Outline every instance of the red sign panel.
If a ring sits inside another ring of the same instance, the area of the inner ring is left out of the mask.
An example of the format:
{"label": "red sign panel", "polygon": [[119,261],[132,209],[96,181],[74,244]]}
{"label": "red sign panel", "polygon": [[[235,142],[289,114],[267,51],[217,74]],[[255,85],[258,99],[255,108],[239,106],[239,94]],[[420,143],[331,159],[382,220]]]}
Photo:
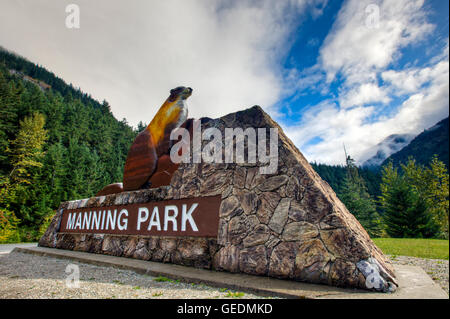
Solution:
{"label": "red sign panel", "polygon": [[177,236],[216,237],[218,233],[219,213],[221,196],[207,197],[162,201],[138,204],[122,205],[89,208],[67,209],[63,213],[59,232],[76,233],[98,233],[111,234],[134,235]]}

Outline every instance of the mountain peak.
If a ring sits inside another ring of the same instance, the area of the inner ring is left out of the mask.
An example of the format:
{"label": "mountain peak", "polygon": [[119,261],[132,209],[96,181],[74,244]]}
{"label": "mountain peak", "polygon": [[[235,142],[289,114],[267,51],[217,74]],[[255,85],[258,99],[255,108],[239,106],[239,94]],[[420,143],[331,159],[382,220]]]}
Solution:
{"label": "mountain peak", "polygon": [[409,157],[413,157],[416,161],[417,164],[427,165],[433,156],[437,155],[439,160],[443,161],[446,165],[448,169],[449,165],[449,117],[447,117],[433,126],[425,130],[414,138],[410,143],[397,152],[393,153],[391,156],[384,160],[383,165],[387,164],[391,159],[396,167],[401,163],[406,163]]}
{"label": "mountain peak", "polygon": [[397,152],[410,143],[414,136],[413,134],[392,134],[387,137],[382,141],[368,151],[367,154],[374,154],[362,163],[363,167],[371,168],[380,166],[390,155]]}

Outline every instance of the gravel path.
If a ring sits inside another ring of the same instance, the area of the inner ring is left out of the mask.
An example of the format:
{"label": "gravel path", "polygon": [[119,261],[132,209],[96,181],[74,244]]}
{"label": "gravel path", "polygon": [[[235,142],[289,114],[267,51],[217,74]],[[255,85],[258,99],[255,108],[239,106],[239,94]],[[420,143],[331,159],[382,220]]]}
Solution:
{"label": "gravel path", "polygon": [[[15,298],[99,298],[103,299],[126,298],[136,299],[141,298],[168,298],[172,299],[181,298],[191,299],[196,298],[264,298],[259,296],[235,291],[173,281],[163,277],[155,277],[138,274],[132,271],[122,270],[110,267],[102,267],[59,259],[15,252],[7,254],[0,254],[0,299]],[[420,266],[449,294],[449,260],[436,260],[402,256],[389,256],[393,263]],[[77,265],[79,269],[79,288],[71,288],[66,285],[66,279],[73,273],[73,269],[67,269],[68,265]]]}
{"label": "gravel path", "polygon": [[0,244],[0,254],[7,254],[11,252],[14,248],[19,247],[25,248],[30,247],[37,247],[37,243],[16,243],[14,244]]}
{"label": "gravel path", "polygon": [[433,259],[428,259],[406,256],[395,256],[387,255],[391,260],[394,264],[407,265],[412,265],[421,267],[436,283],[440,285],[443,290],[449,295],[449,260]]}
{"label": "gravel path", "polygon": [[[76,298],[96,298],[104,299],[125,298],[129,299],[150,298],[174,299],[181,298],[191,299],[196,298],[264,298],[252,294],[210,287],[203,285],[189,284],[170,280],[164,277],[155,277],[138,274],[132,271],[118,269],[110,267],[103,267],[65,260],[22,253],[12,252],[13,253],[0,255],[0,299],[19,298],[61,298],[65,299]],[[66,278],[73,273],[72,269],[65,270],[70,264],[79,266],[79,288],[71,288],[66,286]]]}

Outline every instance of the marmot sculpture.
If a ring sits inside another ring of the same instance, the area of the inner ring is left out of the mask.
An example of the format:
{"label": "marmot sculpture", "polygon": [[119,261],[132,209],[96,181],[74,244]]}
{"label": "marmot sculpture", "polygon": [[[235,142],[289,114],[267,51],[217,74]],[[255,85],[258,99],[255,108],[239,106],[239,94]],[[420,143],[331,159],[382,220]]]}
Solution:
{"label": "marmot sculpture", "polygon": [[123,183],[119,183],[111,184],[103,188],[96,196],[100,196],[127,191],[137,190],[143,188],[156,187],[169,184],[171,176],[178,166],[172,163],[169,155],[170,149],[173,143],[170,139],[170,134],[173,129],[182,126],[187,120],[188,112],[186,100],[192,93],[192,89],[188,87],[184,87],[180,86],[171,90],[170,94],[146,129],[139,133],[129,150],[124,168]]}

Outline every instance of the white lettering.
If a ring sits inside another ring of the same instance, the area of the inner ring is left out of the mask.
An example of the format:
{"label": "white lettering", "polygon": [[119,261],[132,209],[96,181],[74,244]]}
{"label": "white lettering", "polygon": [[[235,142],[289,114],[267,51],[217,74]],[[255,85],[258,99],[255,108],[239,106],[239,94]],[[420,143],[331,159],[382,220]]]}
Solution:
{"label": "white lettering", "polygon": [[234,151],[233,138],[236,137],[236,153],[235,162],[240,164],[245,163],[245,147],[244,143],[245,139],[245,136],[247,136],[248,154],[247,152],[248,159],[248,163],[256,163],[256,133],[254,128],[248,128],[244,130],[241,128],[225,128],[225,163],[233,163]]}
{"label": "white lettering", "polygon": [[[119,214],[118,219],[118,229],[121,230],[126,230],[127,228],[128,222],[128,218],[122,218],[122,215],[126,215],[124,216],[128,217],[128,211],[126,209],[122,209]],[[124,223],[121,223],[121,219],[122,221]]]}
{"label": "white lettering", "polygon": [[367,28],[372,29],[378,29],[380,26],[380,8],[378,5],[374,4],[370,4],[365,8],[366,18],[365,23]]}
{"label": "white lettering", "polygon": [[69,288],[79,288],[79,279],[80,275],[79,266],[74,264],[68,264],[66,267],[65,271],[68,275],[66,278],[66,286]]}
{"label": "white lettering", "polygon": [[117,209],[115,209],[114,211],[114,215],[109,209],[108,212],[106,227],[106,230],[110,229],[109,228],[110,225],[112,231],[113,229],[114,231],[117,217]]}
{"label": "white lettering", "polygon": [[172,140],[177,140],[181,135],[181,140],[173,145],[170,151],[170,157],[172,162],[177,164],[182,163],[190,163],[190,135],[188,130],[184,128],[178,128],[171,131],[170,138]]}
{"label": "white lettering", "polygon": [[[192,144],[192,163],[200,163],[202,159],[205,163],[231,163],[244,164],[248,163],[257,164],[257,155],[260,163],[269,164],[266,166],[260,166],[259,170],[260,174],[272,174],[276,173],[278,165],[278,128],[270,128],[270,142],[267,146],[266,128],[259,128],[257,133],[255,128],[249,127],[245,129],[237,127],[224,129],[224,136],[222,135],[222,131],[214,127],[207,128],[202,135],[201,121],[195,119],[192,124],[192,143],[191,145],[190,130],[183,128],[179,128],[171,131],[170,140],[177,140],[181,137],[179,141],[173,145],[170,151],[170,156],[173,163],[188,163],[191,157],[190,148]],[[202,149],[202,141],[210,140]],[[224,137],[224,145],[221,138]],[[234,151],[234,145],[236,145],[236,151]]]}
{"label": "white lettering", "polygon": [[192,152],[193,158],[192,156],[193,163],[201,163],[201,159],[202,153],[201,148],[202,144],[201,137],[202,139],[201,125],[201,121],[199,120],[194,120],[193,123],[193,130],[192,128],[193,133],[192,140],[193,140],[192,147]]}
{"label": "white lettering", "polygon": [[198,231],[197,225],[196,224],[192,216],[192,214],[197,207],[198,207],[198,203],[194,203],[188,211],[187,208],[187,204],[183,204],[182,207],[182,222],[181,231],[186,231],[186,223],[188,220],[190,224],[193,231]]}
{"label": "white lettering", "polygon": [[[141,223],[147,220],[149,215],[149,213],[148,209],[144,207],[140,207],[138,211],[137,229],[138,230],[142,229],[141,228]],[[144,216],[143,214],[144,212]]]}
{"label": "white lettering", "polygon": [[103,211],[102,219],[101,230],[105,229],[104,228],[104,225],[106,213],[106,210]]}
{"label": "white lettering", "polygon": [[82,220],[81,216],[82,218],[81,213],[82,215],[81,211],[79,214],[78,212],[78,215],[75,227],[73,228],[77,228],[77,226],[80,230],[82,225]]}
{"label": "white lettering", "polygon": [[269,156],[267,154],[266,129],[262,128],[258,128],[258,157],[260,162],[264,164],[269,162],[269,165],[265,166],[260,166],[259,170],[260,174],[272,174],[276,173],[278,166],[278,128],[270,128]]}
{"label": "white lettering", "polygon": [[[164,231],[167,231],[168,229],[168,222],[171,221],[173,225],[173,231],[177,231],[177,223],[176,218],[178,214],[178,210],[177,206],[173,205],[168,205],[166,206],[165,206],[164,225]],[[173,215],[169,215],[169,211],[173,211],[174,213]]]}
{"label": "white lettering", "polygon": [[70,4],[66,6],[65,11],[68,14],[65,21],[65,24],[67,28],[71,29],[76,28],[74,29],[79,29],[80,27],[80,9],[78,5],[74,4]]}
{"label": "white lettering", "polygon": [[213,139],[202,149],[202,157],[205,163],[223,163],[222,156],[222,135],[220,130],[216,128],[212,127],[205,130],[202,137],[203,140],[208,140]]}
{"label": "white lettering", "polygon": [[67,219],[66,229],[73,229],[75,225],[75,223],[76,213],[69,213],[68,220]]}
{"label": "white lettering", "polygon": [[159,215],[159,210],[157,206],[155,206],[153,210],[149,225],[148,226],[147,230],[151,230],[151,228],[155,225],[158,231],[161,231],[161,227]]}
{"label": "white lettering", "polygon": [[92,222],[91,226],[93,230],[94,228],[94,223],[95,225],[95,229],[98,230],[100,226],[100,224],[102,213],[100,209],[98,212],[98,215],[96,211],[93,212]]}
{"label": "white lettering", "polygon": [[81,228],[86,229],[90,229],[91,221],[91,212],[87,213],[86,211],[84,214],[83,223],[83,227]]}
{"label": "white lettering", "polygon": [[267,314],[272,312],[272,305],[270,304],[223,304],[221,308],[222,312],[228,314],[228,313],[235,314],[240,314],[244,313],[248,314],[255,313],[263,313]]}

